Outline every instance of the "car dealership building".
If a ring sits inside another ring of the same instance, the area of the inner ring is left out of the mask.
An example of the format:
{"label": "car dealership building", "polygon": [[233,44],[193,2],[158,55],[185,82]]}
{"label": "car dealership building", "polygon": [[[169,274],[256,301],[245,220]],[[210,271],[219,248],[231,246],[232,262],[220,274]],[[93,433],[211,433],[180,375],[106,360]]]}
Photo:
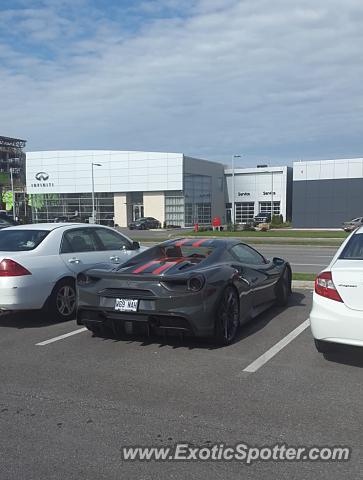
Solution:
{"label": "car dealership building", "polygon": [[96,222],[126,226],[132,221],[144,216],[154,217],[163,224],[187,227],[195,225],[210,225],[213,218],[219,216],[223,224],[232,222],[234,201],[236,224],[249,223],[260,211],[282,215],[284,220],[291,220],[294,228],[323,228],[340,227],[343,222],[362,215],[363,191],[363,158],[295,162],[292,167],[271,167],[264,165],[253,168],[235,168],[233,173],[232,169],[219,163],[190,157],[180,153],[166,153],[127,151],[76,150],[72,151],[49,151],[27,152],[26,157],[26,184],[34,221],[45,221],[60,218],[87,220],[92,216],[92,169],[94,174]]}
{"label": "car dealership building", "polygon": [[153,217],[168,225],[191,226],[196,223],[210,225],[213,217],[218,216],[224,221],[225,213],[225,193],[224,168],[222,164],[189,157],[181,153],[166,153],[127,151],[76,150],[78,151],[40,151],[27,153],[26,164],[27,191],[33,211],[34,221],[47,221],[55,218],[68,217],[80,218],[85,220],[92,216],[92,169],[94,182],[96,221],[107,224],[111,221],[120,226],[126,226],[133,220],[146,216]]}
{"label": "car dealership building", "polygon": [[291,192],[292,182],[292,168],[287,166],[279,167],[270,167],[264,165],[254,168],[234,168],[234,188],[233,185],[233,170],[226,168],[225,173],[228,194],[227,215],[228,219],[233,217],[233,200],[235,203],[235,217],[236,223],[250,223],[255,215],[261,212],[268,212],[277,215],[282,214],[284,221],[291,220],[291,204],[292,196]]}
{"label": "car dealership building", "polygon": [[[124,226],[141,217],[154,217],[163,224],[186,227],[195,225],[210,225],[213,218],[219,216],[223,224],[231,222],[233,217],[233,193],[232,170],[219,163],[193,158],[180,153],[166,153],[127,151],[78,150],[74,151],[40,151],[27,153],[26,164],[27,191],[29,195],[35,221],[69,218],[88,220],[92,215],[92,169],[95,198],[96,222]],[[292,169],[288,167],[272,167],[262,166],[258,168],[236,168],[234,174],[235,223],[249,223],[260,211],[283,215],[284,220],[291,218],[291,199]]]}

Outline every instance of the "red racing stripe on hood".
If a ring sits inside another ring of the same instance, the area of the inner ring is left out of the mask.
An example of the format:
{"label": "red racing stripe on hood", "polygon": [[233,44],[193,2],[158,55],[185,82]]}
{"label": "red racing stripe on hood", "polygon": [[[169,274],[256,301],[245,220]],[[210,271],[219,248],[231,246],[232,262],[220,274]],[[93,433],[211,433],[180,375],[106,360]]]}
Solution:
{"label": "red racing stripe on hood", "polygon": [[155,270],[151,273],[156,275],[174,266],[179,263],[184,262],[186,259],[182,257],[175,259],[168,258],[170,259],[165,258],[166,263],[155,269]]}
{"label": "red racing stripe on hood", "polygon": [[157,275],[166,270],[177,264],[179,262],[167,262],[163,265],[162,265],[156,269],[154,270],[153,270],[152,274]]}
{"label": "red racing stripe on hood", "polygon": [[183,240],[176,242],[175,245],[177,247],[179,247],[183,245],[189,241],[191,240],[189,239],[183,239]]}
{"label": "red racing stripe on hood", "polygon": [[193,247],[197,247],[201,246],[204,242],[209,241],[209,239],[200,239],[202,240],[198,240],[198,241],[193,243],[192,246]]}
{"label": "red racing stripe on hood", "polygon": [[149,268],[150,266],[155,265],[160,263],[160,260],[153,260],[146,263],[147,264],[142,265],[134,270],[132,273],[136,274],[140,273],[145,270]]}

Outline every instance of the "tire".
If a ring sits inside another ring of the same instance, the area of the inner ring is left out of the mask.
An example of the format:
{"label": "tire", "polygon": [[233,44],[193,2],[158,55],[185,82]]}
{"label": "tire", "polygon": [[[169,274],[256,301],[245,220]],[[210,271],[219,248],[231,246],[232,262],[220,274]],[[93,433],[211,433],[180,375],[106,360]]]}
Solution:
{"label": "tire", "polygon": [[320,340],[314,339],[315,346],[318,352],[324,354],[329,354],[334,352],[335,347],[334,343],[322,341]]}
{"label": "tire", "polygon": [[291,274],[289,269],[287,268],[286,267],[280,279],[277,284],[276,289],[276,304],[279,306],[286,306],[288,303],[289,297],[291,293]]}
{"label": "tire", "polygon": [[235,340],[237,336],[240,324],[239,311],[240,311],[239,298],[236,289],[232,286],[227,286],[223,292],[219,303],[217,307],[217,311],[215,321],[215,340],[217,344],[223,346],[232,344]]}
{"label": "tire", "polygon": [[63,279],[57,283],[52,292],[47,303],[47,312],[55,316],[57,321],[64,321],[71,320],[75,318],[76,308],[76,294],[75,283],[73,279]]}

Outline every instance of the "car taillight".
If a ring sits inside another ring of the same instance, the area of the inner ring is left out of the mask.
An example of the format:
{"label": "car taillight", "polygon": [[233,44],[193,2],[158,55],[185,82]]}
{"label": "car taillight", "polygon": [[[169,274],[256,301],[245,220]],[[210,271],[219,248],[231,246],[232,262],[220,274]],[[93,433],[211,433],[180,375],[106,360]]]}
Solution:
{"label": "car taillight", "polygon": [[328,272],[323,272],[318,275],[315,280],[315,293],[322,296],[339,302],[343,302],[343,301],[338,292],[335,286],[333,281],[331,271],[326,271]]}
{"label": "car taillight", "polygon": [[31,275],[31,272],[30,272],[24,267],[18,263],[13,260],[9,259],[5,259],[0,262],[0,277],[7,277],[18,276]]}

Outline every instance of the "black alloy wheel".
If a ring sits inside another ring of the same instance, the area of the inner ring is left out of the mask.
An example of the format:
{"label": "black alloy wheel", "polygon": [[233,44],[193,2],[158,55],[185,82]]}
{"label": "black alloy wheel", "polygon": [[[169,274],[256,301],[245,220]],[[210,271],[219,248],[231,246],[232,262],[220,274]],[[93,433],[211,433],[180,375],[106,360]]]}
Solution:
{"label": "black alloy wheel", "polygon": [[224,291],[217,310],[215,326],[215,334],[216,340],[219,345],[229,345],[235,340],[238,332],[240,323],[239,312],[239,298],[236,289],[232,286],[227,286]]}

